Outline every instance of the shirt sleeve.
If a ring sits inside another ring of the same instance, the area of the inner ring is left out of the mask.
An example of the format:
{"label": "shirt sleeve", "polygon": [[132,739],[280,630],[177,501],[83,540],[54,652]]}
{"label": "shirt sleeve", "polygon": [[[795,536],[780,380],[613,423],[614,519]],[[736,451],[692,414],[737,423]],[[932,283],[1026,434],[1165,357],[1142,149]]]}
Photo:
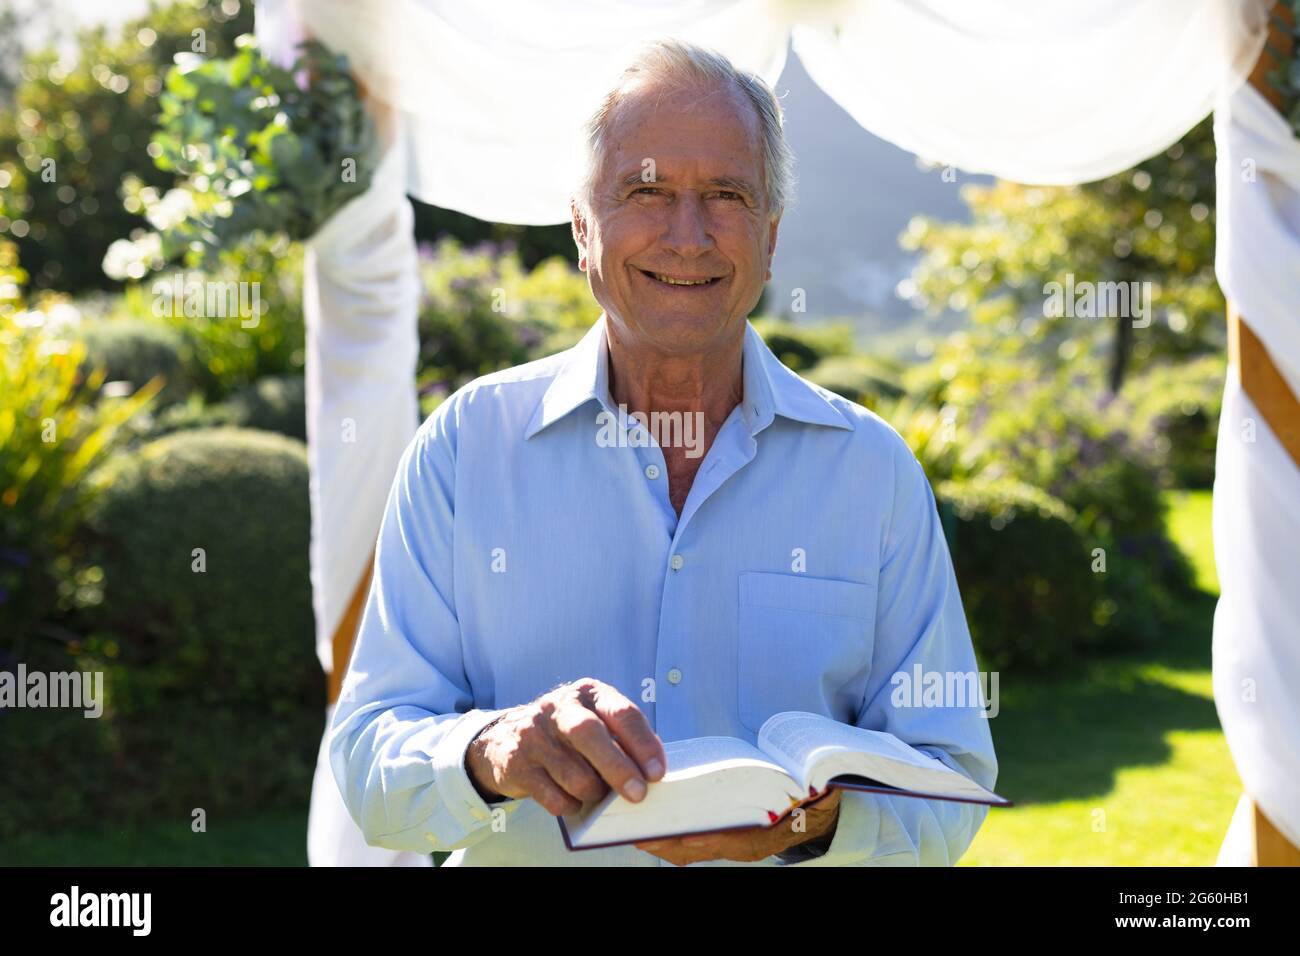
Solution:
{"label": "shirt sleeve", "polygon": [[[943,706],[912,706],[911,694],[898,694],[899,674],[913,680],[918,666],[925,673],[949,674],[980,680],[974,650],[932,490],[919,463],[900,439],[894,449],[894,512],[883,541],[872,668],[856,726],[888,732],[990,790],[996,785],[997,763],[987,719],[980,700],[943,701]],[[843,790],[838,824],[827,852],[804,860],[781,859],[786,866],[946,866],[955,864],[973,840],[990,809],[984,805]]]}
{"label": "shirt sleeve", "polygon": [[494,813],[514,813],[520,801],[487,804],[475,788],[463,763],[470,740],[503,710],[478,709],[464,667],[453,589],[454,439],[454,397],[445,401],[417,434],[399,462],[377,542],[373,581],[330,729],[330,764],[349,812],[371,845],[419,852],[450,851],[477,843],[493,831]]}

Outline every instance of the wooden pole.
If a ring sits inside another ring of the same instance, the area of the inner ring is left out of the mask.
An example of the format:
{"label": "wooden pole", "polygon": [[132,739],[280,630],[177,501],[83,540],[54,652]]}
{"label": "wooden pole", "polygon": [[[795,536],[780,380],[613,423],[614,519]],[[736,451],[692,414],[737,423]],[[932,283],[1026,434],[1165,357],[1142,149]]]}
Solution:
{"label": "wooden pole", "polygon": [[332,706],[338,700],[344,675],[348,666],[353,645],[367,598],[373,570],[374,553],[367,563],[366,569],[353,593],[348,606],[332,637],[332,668],[327,677],[327,700]]}

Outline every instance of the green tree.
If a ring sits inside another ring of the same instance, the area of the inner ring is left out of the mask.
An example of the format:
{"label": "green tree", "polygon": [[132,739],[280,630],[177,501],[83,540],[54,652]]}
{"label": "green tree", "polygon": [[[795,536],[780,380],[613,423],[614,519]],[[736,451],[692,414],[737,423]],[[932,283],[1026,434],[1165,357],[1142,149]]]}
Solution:
{"label": "green tree", "polygon": [[[899,241],[922,254],[911,278],[915,302],[932,310],[968,311],[973,321],[1046,357],[1067,362],[1086,352],[1107,354],[1106,382],[1117,393],[1128,376],[1155,361],[1186,358],[1224,348],[1224,301],[1213,274],[1214,212],[1214,149],[1211,124],[1208,118],[1167,150],[1128,171],[1097,182],[1073,187],[1034,187],[1005,182],[964,188],[962,194],[971,211],[970,223],[946,223],[922,217],[913,220]],[[1049,314],[1051,283],[1077,288],[1104,283],[1139,283],[1140,294],[1149,294],[1149,312],[1137,319],[1132,301],[1126,314],[1092,318]]]}
{"label": "green tree", "polygon": [[252,3],[200,0],[186,3],[154,4],[147,13],[110,32],[101,26],[78,33],[76,63],[68,67],[54,50],[43,50],[24,57],[12,108],[0,114],[0,191],[9,193],[0,203],[0,236],[17,241],[21,260],[35,289],[56,287],[73,292],[113,285],[100,268],[108,245],[146,224],[142,217],[124,208],[118,190],[125,174],[133,173],[147,184],[166,189],[174,177],[157,169],[149,153],[165,72],[179,51],[217,58],[233,54],[235,36],[252,31]]}

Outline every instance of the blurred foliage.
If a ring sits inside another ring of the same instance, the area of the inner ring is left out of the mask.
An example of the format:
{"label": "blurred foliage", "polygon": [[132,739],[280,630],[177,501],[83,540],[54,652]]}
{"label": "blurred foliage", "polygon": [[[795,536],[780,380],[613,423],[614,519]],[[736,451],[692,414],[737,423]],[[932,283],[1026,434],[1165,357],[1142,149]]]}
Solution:
{"label": "blurred foliage", "polygon": [[873,356],[860,354],[849,356],[833,356],[823,359],[803,374],[809,380],[852,401],[874,410],[887,400],[900,399],[904,393],[901,383],[902,369],[896,363]]}
{"label": "blurred foliage", "polygon": [[[117,833],[125,825],[164,821],[171,830],[189,835],[195,807],[205,809],[209,824],[275,808],[300,808],[311,790],[325,698],[269,718],[261,705],[210,705],[193,695],[177,695],[161,706],[123,714],[115,711],[113,685],[105,681],[110,707],[100,719],[85,719],[81,710],[65,708],[0,710],[0,766],[17,771],[0,773],[0,847],[20,835],[112,826]],[[24,658],[30,669],[60,672],[101,669],[104,663],[95,653],[66,654]]]}
{"label": "blurred foliage", "polygon": [[759,317],[752,320],[754,326],[776,357],[792,370],[801,373],[808,371],[822,361],[832,357],[848,357],[854,353],[852,326],[848,323],[827,323],[800,325],[780,319]]}
{"label": "blurred foliage", "polygon": [[1098,363],[1081,359],[1066,368],[1035,360],[989,330],[979,328],[952,336],[941,345],[933,361],[908,372],[908,396],[884,412],[921,460],[931,480],[1016,481],[1038,489],[1064,504],[1074,515],[1073,525],[1090,552],[1098,548],[1104,553],[1106,590],[1090,618],[1109,640],[1140,643],[1155,639],[1162,614],[1191,591],[1191,568],[1166,536],[1157,458],[1150,445],[1132,431],[1133,409],[1126,399],[1097,391]]}
{"label": "blurred foliage", "polygon": [[82,370],[87,374],[94,368],[103,368],[103,380],[108,384],[127,382],[135,389],[156,377],[161,377],[164,386],[157,397],[156,406],[161,407],[183,401],[194,388],[184,358],[185,340],[176,330],[151,321],[126,319],[119,321],[98,321],[82,323],[79,336],[87,351]]}
{"label": "blurred foliage", "polygon": [[167,409],[155,418],[140,415],[141,432],[149,438],[158,438],[177,431],[200,428],[235,427],[273,432],[306,442],[305,382],[301,376],[267,376],[236,392],[226,401],[208,404],[196,395],[187,403]]}
{"label": "blurred foliage", "polygon": [[1227,369],[1226,355],[1215,354],[1184,362],[1160,364],[1129,380],[1122,395],[1132,404],[1131,428],[1156,461],[1161,485],[1168,488],[1211,488],[1214,479],[1217,430]]}
{"label": "blurred foliage", "polygon": [[[301,374],[305,364],[305,330],[302,301],[303,249],[283,236],[255,233],[224,251],[213,271],[166,271],[127,288],[114,315],[149,320],[172,327],[185,340],[187,362],[196,381],[209,400],[218,401],[265,375]],[[213,309],[207,303],[210,292],[227,304]],[[255,297],[261,311],[255,322],[251,312]],[[237,302],[251,314],[245,316],[230,305]]]}
{"label": "blurred foliage", "polygon": [[21,260],[37,289],[58,288],[72,293],[108,285],[100,265],[111,243],[146,225],[140,214],[124,209],[117,193],[125,175],[133,174],[149,186],[165,190],[175,177],[156,168],[148,153],[163,88],[163,75],[178,52],[220,57],[234,53],[234,37],[252,30],[252,3],[227,0],[196,0],[184,3],[154,3],[146,14],[111,29],[100,26],[78,33],[75,62],[65,62],[54,49],[34,52],[23,59],[13,109],[0,111],[0,236],[18,240]]}
{"label": "blurred foliage", "polygon": [[1099,578],[1091,571],[1089,550],[1075,525],[1075,514],[1058,500],[1040,489],[1012,479],[941,481],[935,489],[964,608],[982,669],[999,670],[1014,667],[1045,670],[1076,661],[1097,641],[1099,630],[1094,616],[1102,606]]}
{"label": "blurred foliage", "polygon": [[[150,148],[159,169],[182,176],[181,183],[164,194],[132,175],[122,185],[127,210],[142,210],[158,232],[115,242],[104,260],[104,271],[116,278],[142,278],[148,270],[179,260],[189,267],[213,270],[223,249],[258,231],[303,241],[316,233],[330,216],[369,187],[379,153],[376,131],[344,59],[314,41],[305,42],[293,66],[283,70],[261,55],[251,34],[236,38],[237,54],[220,60],[185,55],[165,76],[158,128]],[[295,77],[309,77],[301,87]]]}
{"label": "blurred foliage", "polygon": [[48,302],[40,309],[0,318],[0,633],[12,650],[29,646],[35,630],[45,629],[80,589],[93,583],[93,572],[79,573],[72,561],[72,539],[94,497],[86,475],[114,451],[121,427],[156,396],[162,381],[145,382],[132,396],[95,402],[105,377],[102,368],[85,374],[85,347],[74,339],[76,312],[64,303]]}
{"label": "blurred foliage", "polygon": [[585,276],[557,258],[545,261],[530,270],[524,268],[516,251],[510,246],[499,248],[486,243],[467,250],[458,240],[447,238],[434,245],[421,247],[419,270],[423,293],[419,316],[420,355],[417,374],[424,414],[428,414],[441,398],[480,375],[522,363],[569,346],[596,321],[601,311],[591,298]]}
{"label": "blurred foliage", "polygon": [[98,493],[85,522],[87,563],[101,570],[102,588],[81,603],[119,647],[107,678],[114,689],[114,707],[126,712],[148,709],[163,720],[168,695],[183,695],[208,705],[257,707],[271,720],[317,700],[322,688],[316,655],[308,567],[309,512],[306,452],[303,443],[266,432],[231,428],[182,431],[117,456],[93,477]]}
{"label": "blurred foliage", "polygon": [[[933,310],[968,311],[974,322],[1039,354],[1069,361],[1080,355],[1106,353],[1105,382],[1118,392],[1128,374],[1157,361],[1184,359],[1224,348],[1224,300],[1214,278],[1214,149],[1211,119],[1206,119],[1163,153],[1122,174],[1078,187],[1032,187],[1002,181],[990,186],[965,186],[961,193],[971,212],[970,223],[943,223],[922,216],[913,220],[899,241],[922,256],[904,288],[918,305]],[[1087,283],[1118,282],[1150,283],[1150,325],[1136,328],[1132,317],[1049,317],[1049,283],[1066,283],[1069,276],[1075,290]]]}
{"label": "blurred foliage", "polygon": [[23,290],[28,278],[26,272],[19,266],[17,245],[9,241],[0,239],[0,321],[8,321],[23,305]]}
{"label": "blurred foliage", "polygon": [[465,246],[491,245],[514,249],[525,269],[531,269],[548,259],[557,257],[570,263],[576,262],[576,249],[569,223],[543,226],[527,226],[481,220],[457,211],[427,204],[413,199],[416,238],[422,242],[432,243],[444,238],[453,238]]}

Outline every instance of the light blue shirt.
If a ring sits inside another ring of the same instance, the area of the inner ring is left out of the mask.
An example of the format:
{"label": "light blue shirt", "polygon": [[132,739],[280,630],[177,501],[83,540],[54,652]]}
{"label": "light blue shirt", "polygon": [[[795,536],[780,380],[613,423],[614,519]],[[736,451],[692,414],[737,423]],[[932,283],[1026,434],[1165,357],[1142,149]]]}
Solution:
{"label": "light blue shirt", "polygon": [[[811,711],[862,727],[887,731],[992,790],[998,766],[981,705],[925,707],[897,691],[896,673],[976,674],[976,661],[935,502],[921,467],[900,437],[875,414],[789,372],[748,323],[743,354],[743,399],[726,420],[699,468],[679,519],[670,502],[664,454],[633,421],[628,440],[611,442],[601,412],[618,415],[608,390],[607,343],[603,315],[574,349],[474,380],[446,399],[421,427],[398,466],[377,546],[372,587],[330,733],[330,762],[348,808],[371,844],[412,851],[454,850],[446,864],[661,865],[662,860],[630,846],[575,852],[565,849],[556,820],[531,798],[488,804],[478,795],[463,765],[471,737],[500,712],[580,677],[597,677],[637,702],[663,741],[722,734],[752,741],[765,718],[785,710]],[[825,855],[795,865],[950,865],[965,851],[988,812],[985,806],[845,791],[834,839]],[[755,865],[792,865],[773,856]]]}

